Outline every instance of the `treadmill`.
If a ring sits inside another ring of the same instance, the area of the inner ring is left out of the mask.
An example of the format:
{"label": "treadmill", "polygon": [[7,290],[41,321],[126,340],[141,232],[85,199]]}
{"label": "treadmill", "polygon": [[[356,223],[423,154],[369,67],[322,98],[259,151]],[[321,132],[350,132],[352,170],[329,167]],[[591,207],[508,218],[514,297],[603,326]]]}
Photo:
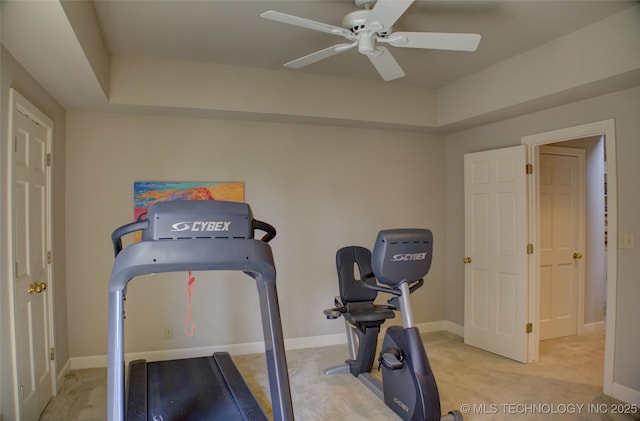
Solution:
{"label": "treadmill", "polygon": [[[273,416],[274,420],[294,420],[276,284],[276,273],[271,247],[267,244],[277,233],[271,225],[254,219],[249,205],[245,203],[202,200],[156,202],[151,206],[145,219],[122,226],[113,232],[112,239],[116,256],[109,283],[108,318],[108,344],[107,415],[109,421],[153,421],[264,420],[268,419],[227,352],[219,352],[204,357],[153,362],[142,360],[131,361],[129,368],[128,385],[125,391],[124,342],[124,300],[128,283],[135,277],[153,273],[185,271],[232,270],[242,271],[255,280],[260,303]],[[141,230],[141,241],[122,247],[122,236]],[[266,233],[260,240],[253,237],[256,229]]]}

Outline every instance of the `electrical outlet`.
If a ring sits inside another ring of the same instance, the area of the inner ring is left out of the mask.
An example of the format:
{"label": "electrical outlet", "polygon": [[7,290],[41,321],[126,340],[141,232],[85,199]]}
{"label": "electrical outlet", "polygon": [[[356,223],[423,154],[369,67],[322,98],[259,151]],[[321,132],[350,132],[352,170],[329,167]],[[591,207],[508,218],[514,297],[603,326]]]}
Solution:
{"label": "electrical outlet", "polygon": [[619,241],[619,248],[622,249],[633,249],[634,247],[634,235],[632,234],[620,234]]}
{"label": "electrical outlet", "polygon": [[164,339],[172,339],[174,334],[173,327],[165,327],[164,330]]}

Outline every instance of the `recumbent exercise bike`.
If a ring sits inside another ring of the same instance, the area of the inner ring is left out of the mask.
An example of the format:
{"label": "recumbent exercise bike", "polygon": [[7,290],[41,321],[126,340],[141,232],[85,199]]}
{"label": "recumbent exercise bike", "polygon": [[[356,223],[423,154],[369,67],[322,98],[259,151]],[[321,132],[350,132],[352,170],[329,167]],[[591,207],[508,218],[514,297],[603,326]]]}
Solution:
{"label": "recumbent exercise bike", "polygon": [[[429,271],[432,259],[433,237],[431,231],[426,229],[395,229],[379,231],[372,253],[364,247],[352,246],[341,248],[336,255],[340,297],[335,298],[335,307],[323,311],[328,319],[344,318],[346,327],[350,358],[342,365],[323,370],[325,375],[350,373],[362,382],[404,420],[421,421],[449,420],[460,421],[464,418],[459,411],[452,411],[442,417],[438,389],[418,329],[414,324],[409,295],[424,284],[423,278]],[[401,313],[403,326],[392,325],[386,331],[378,361],[382,374],[382,384],[370,374],[375,361],[377,341],[381,325],[388,319],[394,318],[397,310]],[[387,305],[373,304],[379,291],[393,295]]]}

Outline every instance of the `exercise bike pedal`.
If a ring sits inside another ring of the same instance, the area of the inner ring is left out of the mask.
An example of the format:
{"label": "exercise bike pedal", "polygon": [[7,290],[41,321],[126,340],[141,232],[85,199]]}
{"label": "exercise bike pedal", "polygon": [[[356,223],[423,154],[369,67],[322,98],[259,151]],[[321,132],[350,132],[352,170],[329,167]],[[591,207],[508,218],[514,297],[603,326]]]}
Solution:
{"label": "exercise bike pedal", "polygon": [[392,370],[396,370],[400,369],[404,367],[404,359],[402,353],[397,348],[394,348],[381,352],[379,359],[379,364],[378,371],[383,366],[388,369]]}
{"label": "exercise bike pedal", "polygon": [[341,311],[341,308],[335,307],[337,308],[327,309],[322,312],[325,314],[326,319],[336,319],[341,317],[343,313],[343,311]]}
{"label": "exercise bike pedal", "polygon": [[326,319],[336,319],[342,316],[342,313],[338,311],[332,311],[334,312],[325,313]]}

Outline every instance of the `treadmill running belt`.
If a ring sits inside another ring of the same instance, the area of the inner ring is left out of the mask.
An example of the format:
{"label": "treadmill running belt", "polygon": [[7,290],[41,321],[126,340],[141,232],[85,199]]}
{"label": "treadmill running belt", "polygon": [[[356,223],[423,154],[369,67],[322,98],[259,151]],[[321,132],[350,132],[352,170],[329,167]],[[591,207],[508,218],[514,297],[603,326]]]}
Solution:
{"label": "treadmill running belt", "polygon": [[[144,421],[207,421],[211,420],[230,421],[242,421],[267,420],[266,416],[227,353],[216,353],[211,357],[204,357],[146,363],[147,379],[147,413]],[[129,387],[129,405],[134,404],[133,394],[140,394],[133,389],[144,387],[132,374]],[[127,411],[129,415],[140,414],[139,408],[128,407]]]}

